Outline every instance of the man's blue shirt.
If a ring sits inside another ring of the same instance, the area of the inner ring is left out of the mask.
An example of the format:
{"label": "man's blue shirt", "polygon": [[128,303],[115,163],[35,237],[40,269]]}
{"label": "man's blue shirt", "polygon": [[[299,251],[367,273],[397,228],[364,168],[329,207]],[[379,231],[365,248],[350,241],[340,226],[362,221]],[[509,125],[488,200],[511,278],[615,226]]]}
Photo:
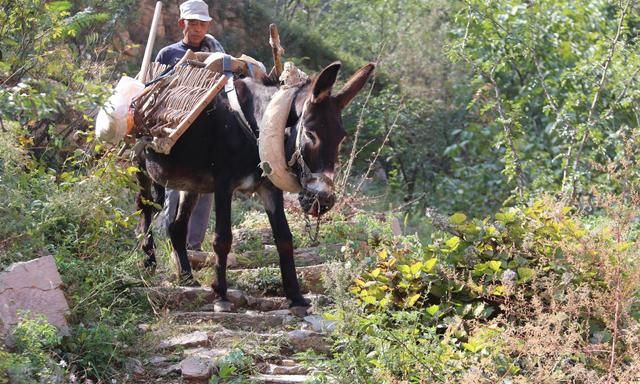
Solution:
{"label": "man's blue shirt", "polygon": [[195,52],[225,52],[223,47],[216,39],[209,35],[207,35],[199,47],[190,46],[182,41],[172,44],[161,49],[158,53],[155,61],[163,64],[174,65],[182,58],[187,51],[189,49]]}

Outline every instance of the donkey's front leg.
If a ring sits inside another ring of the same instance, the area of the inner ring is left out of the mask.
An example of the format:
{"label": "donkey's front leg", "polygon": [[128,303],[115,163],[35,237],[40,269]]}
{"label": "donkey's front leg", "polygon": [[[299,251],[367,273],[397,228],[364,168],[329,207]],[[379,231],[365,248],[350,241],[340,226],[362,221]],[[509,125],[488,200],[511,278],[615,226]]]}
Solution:
{"label": "donkey's front leg", "polygon": [[180,191],[180,196],[176,216],[170,222],[168,230],[172,245],[173,251],[173,256],[177,261],[179,265],[179,280],[181,285],[196,286],[200,284],[193,278],[192,271],[188,258],[187,251],[187,236],[189,219],[194,206],[197,201],[198,194],[192,192]]}
{"label": "donkey's front leg", "polygon": [[285,294],[290,303],[290,307],[306,307],[310,306],[310,302],[302,296],[296,273],[293,252],[293,238],[284,211],[283,192],[268,184],[260,187],[258,191],[261,198],[270,222],[277,250],[279,254],[280,267]]}
{"label": "donkey's front leg", "polygon": [[216,279],[212,287],[219,297],[219,299],[214,305],[215,310],[221,312],[227,312],[231,311],[231,304],[227,298],[227,282],[226,278],[227,258],[231,248],[232,241],[231,218],[231,204],[232,194],[229,183],[220,179],[216,180],[215,197],[215,234],[213,246],[216,257],[215,269],[216,275]]}

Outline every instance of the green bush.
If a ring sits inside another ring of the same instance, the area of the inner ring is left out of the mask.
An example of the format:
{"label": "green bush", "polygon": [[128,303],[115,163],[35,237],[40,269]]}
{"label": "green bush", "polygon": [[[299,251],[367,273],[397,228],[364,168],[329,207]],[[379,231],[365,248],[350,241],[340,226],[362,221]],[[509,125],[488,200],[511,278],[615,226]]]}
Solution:
{"label": "green bush", "polygon": [[[443,230],[435,234],[431,244],[423,245],[415,236],[384,241],[372,251],[373,264],[353,282],[351,290],[355,300],[339,303],[336,310],[325,316],[339,321],[339,328],[335,335],[335,354],[326,367],[336,377],[345,377],[355,382],[449,382],[488,383],[508,379],[514,382],[569,380],[587,382],[608,377],[618,377],[623,383],[635,377],[627,371],[640,361],[637,351],[638,339],[629,335],[640,328],[636,315],[639,276],[638,255],[630,241],[608,229],[619,224],[621,216],[614,216],[600,225],[591,227],[570,215],[571,209],[544,199],[527,207],[503,209],[493,219],[473,220],[460,213],[447,218],[433,216],[433,224]],[[600,353],[584,353],[596,349],[601,349]]]}
{"label": "green bush", "polygon": [[47,322],[45,316],[32,316],[28,313],[23,313],[22,318],[15,327],[12,334],[15,344],[13,353],[6,352],[0,349],[0,382],[9,382],[17,384],[38,382],[55,383],[63,383],[66,364],[59,356],[60,337],[56,328]]}

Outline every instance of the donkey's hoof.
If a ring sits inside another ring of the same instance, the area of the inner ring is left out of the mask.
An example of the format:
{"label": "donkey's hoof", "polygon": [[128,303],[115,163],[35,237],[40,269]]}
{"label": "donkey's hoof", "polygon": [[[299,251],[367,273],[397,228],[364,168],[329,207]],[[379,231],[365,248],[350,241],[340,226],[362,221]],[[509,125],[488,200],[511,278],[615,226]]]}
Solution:
{"label": "donkey's hoof", "polygon": [[303,317],[308,314],[308,310],[311,305],[311,301],[301,296],[293,300],[289,300],[290,305],[289,306],[289,311],[294,315],[298,317]]}
{"label": "donkey's hoof", "polygon": [[309,306],[292,306],[289,308],[289,312],[293,315],[300,318],[303,318],[308,315]]}
{"label": "donkey's hoof", "polygon": [[179,276],[178,282],[179,286],[192,287],[200,287],[201,285],[193,276],[192,274],[183,274]]}
{"label": "donkey's hoof", "polygon": [[226,300],[217,300],[214,304],[214,312],[231,312],[232,310],[232,303]]}

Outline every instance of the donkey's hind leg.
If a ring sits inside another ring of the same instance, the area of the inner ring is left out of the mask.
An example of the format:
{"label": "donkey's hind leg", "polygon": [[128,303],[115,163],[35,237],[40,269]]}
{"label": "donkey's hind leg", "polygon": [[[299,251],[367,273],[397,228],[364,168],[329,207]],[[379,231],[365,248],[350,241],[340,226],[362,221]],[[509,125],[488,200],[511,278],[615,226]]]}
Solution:
{"label": "donkey's hind leg", "polygon": [[194,286],[199,286],[199,284],[193,277],[192,270],[188,259],[186,243],[187,239],[188,225],[191,213],[198,197],[198,193],[180,191],[180,197],[175,218],[171,218],[168,230],[172,245],[173,250],[172,254],[179,266],[179,280],[181,285]]}
{"label": "donkey's hind leg", "polygon": [[146,256],[144,263],[145,268],[155,268],[156,264],[155,246],[152,232],[150,229],[153,217],[156,210],[153,204],[152,187],[152,182],[148,175],[144,172],[144,163],[141,163],[139,168],[140,170],[136,172],[136,176],[140,189],[136,196],[136,203],[137,207],[142,213],[138,227],[138,232],[143,235],[142,245],[142,249]]}
{"label": "donkey's hind leg", "polygon": [[231,311],[231,304],[227,298],[227,282],[226,278],[227,258],[231,248],[232,241],[231,218],[231,200],[232,196],[229,190],[229,183],[225,183],[221,180],[216,182],[216,189],[214,197],[215,201],[215,234],[213,247],[216,257],[215,269],[216,275],[216,280],[212,287],[220,299],[214,305],[214,309],[218,312],[227,312]]}

